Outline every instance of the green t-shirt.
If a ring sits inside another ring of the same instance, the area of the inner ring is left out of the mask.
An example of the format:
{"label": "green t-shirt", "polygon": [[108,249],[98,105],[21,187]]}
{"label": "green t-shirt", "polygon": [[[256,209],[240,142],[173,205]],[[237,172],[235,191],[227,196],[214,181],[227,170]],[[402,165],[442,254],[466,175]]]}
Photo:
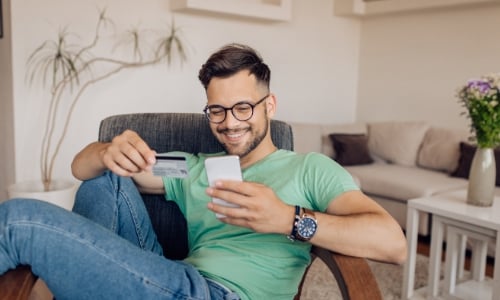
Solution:
{"label": "green t-shirt", "polygon": [[[216,218],[214,213],[207,209],[207,203],[212,199],[204,192],[208,185],[204,162],[207,157],[221,155],[225,153],[195,155],[177,152],[177,154],[186,156],[190,175],[185,179],[173,178],[163,178],[165,188],[167,192],[166,198],[176,202],[187,219],[189,246],[190,250],[186,261],[196,267],[201,274],[222,284],[239,294],[242,299],[293,299],[306,267],[310,262],[310,244],[298,241],[292,242],[285,235],[257,233],[249,229],[222,223]],[[284,150],[278,150],[242,171],[244,181],[258,182],[270,187],[281,200],[288,204],[297,205],[319,211],[325,211],[331,200],[346,191],[358,189],[348,172],[331,159],[319,153],[301,154]]]}

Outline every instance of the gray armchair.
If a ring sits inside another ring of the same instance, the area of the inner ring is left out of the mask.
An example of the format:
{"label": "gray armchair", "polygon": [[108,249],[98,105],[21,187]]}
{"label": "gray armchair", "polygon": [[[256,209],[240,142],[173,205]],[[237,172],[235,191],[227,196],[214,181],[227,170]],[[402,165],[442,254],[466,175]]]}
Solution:
{"label": "gray armchair", "polygon": [[[192,153],[204,152],[209,153],[224,151],[222,147],[211,133],[208,122],[202,114],[190,113],[138,113],[112,116],[103,120],[100,125],[99,140],[105,142],[127,129],[135,130],[156,152],[181,151]],[[344,299],[381,299],[381,295],[376,281],[365,259],[346,256],[317,247],[312,247],[311,256],[323,260],[335,277]],[[181,259],[187,255],[188,250],[186,228],[186,223],[179,209],[175,203],[165,201],[162,195],[143,195],[144,200],[160,243],[164,246],[164,255],[169,258]],[[0,299],[25,299],[34,283],[36,278],[30,271],[28,267],[21,267],[0,276]],[[271,124],[271,136],[276,146],[281,149],[293,150],[293,135],[291,126],[281,121],[273,120]],[[300,299],[302,282],[299,287],[299,291],[295,299]],[[23,295],[18,294],[24,291]]]}

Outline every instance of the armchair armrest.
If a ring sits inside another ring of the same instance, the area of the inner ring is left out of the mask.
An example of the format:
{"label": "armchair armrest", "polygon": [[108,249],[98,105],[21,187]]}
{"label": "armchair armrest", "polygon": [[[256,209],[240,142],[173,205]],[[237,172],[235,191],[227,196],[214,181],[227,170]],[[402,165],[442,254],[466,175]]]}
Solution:
{"label": "armchair armrest", "polygon": [[[362,300],[366,299],[375,300],[381,300],[382,296],[376,280],[366,259],[357,257],[348,256],[327,250],[319,247],[313,246],[310,252],[314,259],[318,258],[323,261],[334,276],[344,300]],[[301,292],[303,283],[309,268],[308,268],[299,287],[299,291],[295,299],[299,299]]]}
{"label": "armchair armrest", "polygon": [[37,278],[31,271],[30,267],[26,266],[20,266],[15,269],[11,270],[0,276],[0,300],[21,300],[28,299]]}

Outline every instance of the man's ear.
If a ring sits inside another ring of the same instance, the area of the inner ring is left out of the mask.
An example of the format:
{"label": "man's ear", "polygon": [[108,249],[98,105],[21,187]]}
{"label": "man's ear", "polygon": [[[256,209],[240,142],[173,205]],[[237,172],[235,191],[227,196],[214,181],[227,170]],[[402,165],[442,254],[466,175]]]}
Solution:
{"label": "man's ear", "polygon": [[272,93],[271,92],[267,101],[266,108],[268,117],[271,118],[275,115],[276,111],[276,96]]}

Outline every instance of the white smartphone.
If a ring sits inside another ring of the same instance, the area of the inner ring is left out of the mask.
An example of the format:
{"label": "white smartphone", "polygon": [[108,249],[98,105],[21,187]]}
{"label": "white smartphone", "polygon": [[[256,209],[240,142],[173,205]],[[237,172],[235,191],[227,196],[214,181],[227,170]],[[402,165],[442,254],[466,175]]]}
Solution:
{"label": "white smartphone", "polygon": [[[220,156],[207,158],[205,161],[205,165],[209,186],[214,186],[216,181],[222,179],[231,180],[242,181],[242,176],[240,164],[239,160],[239,156],[233,155],[229,155],[225,156]],[[230,207],[239,207],[234,204],[218,198],[212,198],[212,202],[222,205]],[[216,217],[220,218],[225,216],[220,214],[216,214]]]}

